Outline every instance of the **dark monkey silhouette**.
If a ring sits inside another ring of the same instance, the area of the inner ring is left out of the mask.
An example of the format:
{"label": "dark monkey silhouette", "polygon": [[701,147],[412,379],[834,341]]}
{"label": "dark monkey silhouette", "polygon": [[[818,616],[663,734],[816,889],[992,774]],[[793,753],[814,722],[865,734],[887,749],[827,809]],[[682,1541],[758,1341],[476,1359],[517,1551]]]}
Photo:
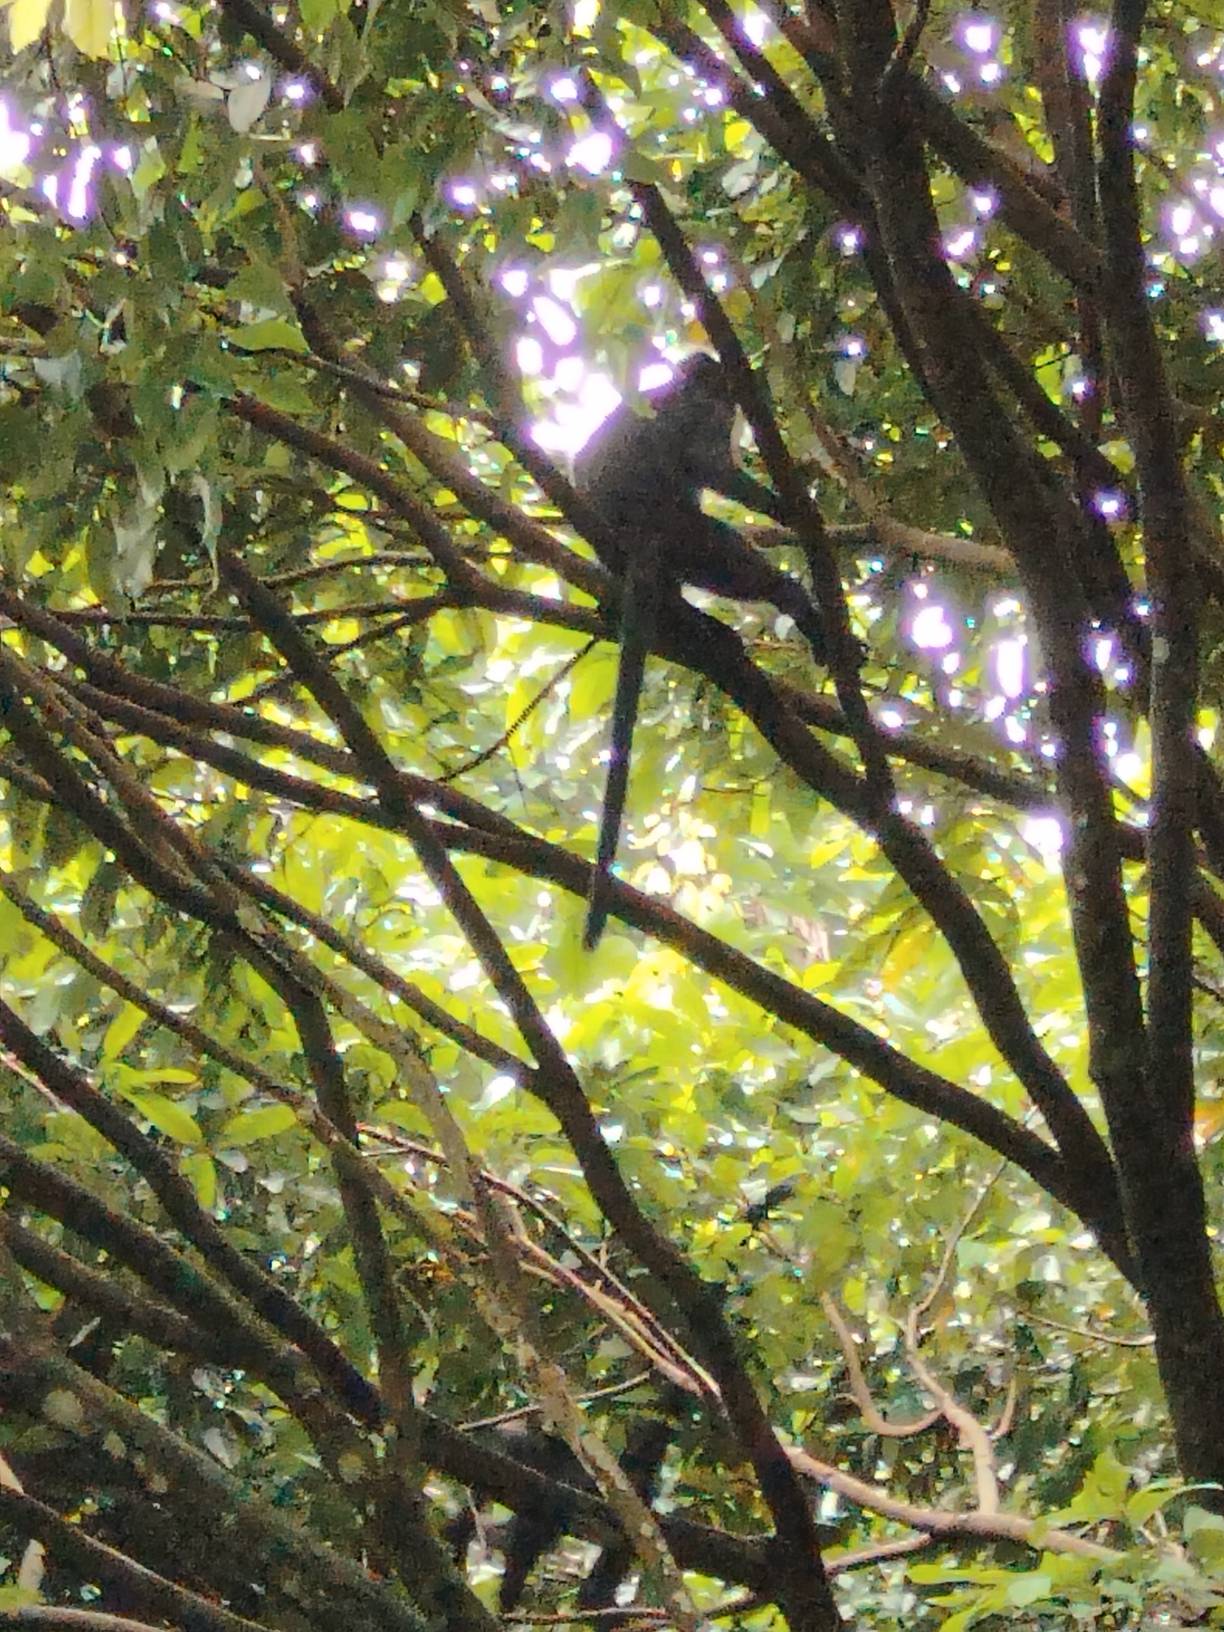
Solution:
{"label": "dark monkey silhouette", "polygon": [[575,486],[607,526],[610,536],[596,545],[602,564],[621,580],[620,655],[612,717],[611,748],[594,872],[589,895],[584,944],[593,949],[602,934],[609,911],[608,886],[619,837],[627,789],[631,748],[646,660],[661,612],[686,583],[735,600],[766,602],[793,619],[819,659],[824,651],[819,613],[801,583],[775,567],[733,527],[702,512],[702,491],[713,490],[773,519],[784,520],[776,494],[736,466],[732,444],[737,409],[716,359],[702,352],[682,363],[669,383],[651,397],[653,417],[643,417],[624,404],[617,408],[575,460]]}
{"label": "dark monkey silhouette", "polygon": [[[479,1430],[495,1448],[556,1482],[550,1500],[521,1507],[506,1526],[501,1546],[505,1562],[497,1599],[501,1613],[512,1611],[520,1603],[529,1575],[539,1558],[561,1539],[572,1519],[572,1503],[565,1501],[565,1487],[591,1494],[596,1488],[568,1444],[533,1423],[516,1420]],[[676,1421],[663,1415],[643,1414],[628,1425],[620,1465],[643,1502],[653,1502],[667,1445],[676,1430]],[[578,1592],[579,1609],[603,1608],[614,1604],[617,1589],[634,1564],[634,1547],[625,1539],[610,1544],[600,1553]],[[472,1489],[470,1505],[446,1526],[445,1534],[461,1564],[476,1528],[475,1510],[484,1499],[479,1489]],[[612,1617],[601,1617],[601,1625],[613,1625]],[[669,1397],[665,1404],[675,1409],[677,1401]]]}
{"label": "dark monkey silhouette", "polygon": [[[571,1527],[577,1493],[596,1493],[596,1485],[568,1444],[533,1421],[518,1417],[472,1429],[474,1440],[527,1466],[553,1483],[549,1492],[519,1506],[498,1539],[505,1563],[499,1589],[499,1608],[503,1614],[517,1608],[534,1565]],[[674,1441],[683,1445],[695,1422],[703,1425],[702,1445],[725,1462],[742,1459],[723,1417],[677,1382],[671,1380],[657,1389],[651,1405],[635,1407],[625,1427],[619,1466],[642,1502],[653,1507],[667,1450]],[[634,1568],[637,1549],[623,1534],[603,1547],[579,1589],[575,1606],[580,1610],[607,1610],[616,1604],[617,1589]],[[443,1534],[453,1549],[456,1562],[462,1565],[476,1528],[476,1510],[487,1502],[487,1494],[474,1482],[467,1506],[444,1526]],[[771,1186],[760,1199],[742,1208],[741,1217],[756,1231],[794,1194],[796,1180],[787,1178]],[[611,1632],[633,1616],[600,1615],[601,1632]]]}

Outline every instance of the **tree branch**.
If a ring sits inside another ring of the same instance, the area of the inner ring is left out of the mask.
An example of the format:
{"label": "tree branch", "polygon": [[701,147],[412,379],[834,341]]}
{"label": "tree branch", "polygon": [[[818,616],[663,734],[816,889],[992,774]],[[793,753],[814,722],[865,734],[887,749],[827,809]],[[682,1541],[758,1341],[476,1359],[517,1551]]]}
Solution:
{"label": "tree branch", "polygon": [[[719,1386],[730,1421],[754,1467],[780,1535],[792,1534],[797,1524],[808,1529],[808,1509],[781,1446],[766,1417],[714,1297],[689,1264],[645,1218],[617,1168],[577,1078],[502,945],[453,866],[444,847],[428,822],[403,798],[395,774],[379,742],[333,676],[316,657],[290,619],[237,558],[228,550],[221,555],[222,573],[335,724],[403,827],[432,883],[455,918],[536,1059],[537,1069],[528,1083],[560,1120],[599,1207],[645,1266],[661,1280],[687,1318],[697,1351]],[[823,1629],[838,1623],[823,1578],[819,1551],[807,1547],[793,1565],[820,1606],[812,1619],[797,1602],[787,1605],[797,1625]]]}

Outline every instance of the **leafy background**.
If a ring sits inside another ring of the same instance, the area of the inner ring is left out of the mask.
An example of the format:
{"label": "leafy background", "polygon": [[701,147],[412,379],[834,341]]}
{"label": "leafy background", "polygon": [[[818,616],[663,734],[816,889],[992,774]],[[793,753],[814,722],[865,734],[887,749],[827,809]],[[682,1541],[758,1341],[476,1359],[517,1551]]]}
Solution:
{"label": "leafy background", "polygon": [[[531,1404],[571,1434],[591,1393],[585,1456],[624,1524],[590,1435],[619,1452],[679,1345],[690,1384],[719,1328],[802,1475],[842,1614],[861,1625],[1144,1625],[1217,1616],[1222,1539],[1211,1458],[1179,1458],[1143,1303],[1085,1221],[938,1103],[915,1103],[837,1042],[823,1004],[1028,1133],[1040,1122],[1022,1077],[990,1040],[964,966],[862,822],[830,804],[767,740],[681,643],[650,663],[620,873],[642,893],[593,958],[577,942],[616,660],[589,551],[558,510],[537,452],[571,453],[614,387],[635,402],[652,345],[676,356],[714,331],[643,220],[646,195],[662,201],[760,376],[819,506],[865,656],[858,680],[894,756],[896,800],[995,941],[1040,1047],[1102,1125],[1059,843],[1070,817],[1054,784],[1047,645],[1015,547],[901,349],[862,224],[811,172],[860,164],[854,109],[820,80],[828,15],[627,6],[151,5],[13,0],[0,127],[0,445],[4,635],[0,934],[7,1248],[2,1619],[83,1607],[156,1623],[322,1625],[342,1596],[357,1624],[483,1622],[497,1593],[497,1546],[476,1548],[466,1598],[431,1530],[462,1505],[472,1466],[435,1430]],[[1136,110],[1146,299],[1177,411],[1170,427],[1213,559],[1220,481],[1217,222],[1224,209],[1219,16],[1168,4],[1146,17]],[[1068,284],[1056,230],[1017,231],[996,184],[929,138],[928,176],[952,279],[1056,422],[1027,436],[1070,492],[1069,422],[1118,478],[1083,489],[1137,586],[1148,562],[1117,385],[1092,373],[1090,297]],[[967,19],[940,5],[919,7],[907,72],[1072,234],[1046,52],[1052,25],[1071,81],[1095,99],[1108,23],[1021,5]],[[664,1509],[751,1541],[753,1566],[648,1563],[631,1590],[647,1618],[805,1619],[764,1581],[772,1511],[732,1425],[707,1404],[679,1427],[664,1470]],[[1098,619],[1090,645],[1105,682],[1102,761],[1128,861],[1140,860],[1153,787],[1147,701],[1113,632]],[[843,694],[771,609],[715,606],[777,699],[854,774]],[[623,1177],[635,1212],[714,1294],[705,1330],[606,1211],[547,1084],[563,1063]],[[1194,1133],[1208,1220],[1219,1216],[1218,949],[1208,913],[1197,932]],[[565,1608],[611,1518],[592,1505],[532,1585],[538,1613]],[[1204,564],[1197,725],[1208,744],[1216,724],[1219,607]],[[1148,876],[1128,865],[1126,907],[1143,973]],[[512,970],[555,1054],[523,1027]],[[131,1561],[195,1596],[161,1598]],[[801,574],[810,563],[793,537],[773,556]],[[450,874],[428,864],[422,831],[450,854]],[[1202,1409],[1220,1375],[1204,1347]]]}

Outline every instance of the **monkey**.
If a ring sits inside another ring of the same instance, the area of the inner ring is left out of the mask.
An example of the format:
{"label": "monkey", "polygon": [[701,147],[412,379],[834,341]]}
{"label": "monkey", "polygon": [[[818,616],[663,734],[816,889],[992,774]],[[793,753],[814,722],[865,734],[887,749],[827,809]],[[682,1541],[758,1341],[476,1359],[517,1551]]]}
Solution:
{"label": "monkey", "polygon": [[[504,1615],[518,1606],[535,1563],[566,1533],[572,1512],[564,1489],[595,1493],[595,1484],[570,1447],[561,1439],[533,1423],[516,1419],[480,1430],[491,1445],[553,1481],[554,1495],[550,1503],[520,1507],[505,1529],[502,1547],[504,1566],[498,1594],[499,1609]],[[654,1499],[667,1446],[678,1427],[673,1413],[680,1409],[680,1390],[667,1389],[656,1413],[644,1413],[629,1423],[620,1465],[640,1498],[649,1505]],[[633,1566],[634,1548],[628,1538],[608,1544],[596,1559],[578,1594],[578,1606],[586,1610],[614,1605],[617,1588]],[[482,1493],[473,1489],[469,1505],[444,1528],[456,1562],[461,1565],[475,1530],[475,1510],[482,1502]]]}
{"label": "monkey", "polygon": [[[502,1544],[504,1566],[497,1600],[501,1613],[509,1613],[520,1602],[528,1577],[541,1555],[550,1549],[565,1532],[572,1510],[564,1495],[565,1487],[589,1493],[594,1491],[593,1481],[565,1441],[530,1422],[517,1418],[478,1430],[490,1445],[554,1482],[554,1495],[547,1505],[527,1504],[517,1510],[507,1526]],[[461,1564],[476,1528],[476,1509],[483,1504],[484,1493],[474,1487],[467,1508],[446,1526],[445,1534],[457,1563]]]}
{"label": "monkey", "polygon": [[[628,1426],[620,1465],[638,1496],[648,1506],[655,1502],[665,1454],[676,1430],[676,1423],[663,1414],[669,1410],[680,1410],[685,1397],[679,1389],[673,1387],[664,1391],[658,1414],[637,1416]],[[606,1609],[615,1605],[617,1590],[632,1568],[635,1555],[634,1546],[627,1538],[607,1546],[599,1555],[579,1590],[577,1607],[583,1610]],[[621,1623],[618,1619],[605,1615],[600,1618],[600,1628],[610,1629]]]}
{"label": "monkey", "polygon": [[766,602],[793,619],[820,661],[825,650],[820,615],[802,584],[771,564],[732,527],[701,510],[701,493],[710,489],[782,523],[786,520],[776,493],[737,467],[732,442],[737,410],[716,357],[699,352],[679,366],[670,382],[652,396],[653,417],[643,417],[622,403],[574,460],[575,486],[609,530],[596,546],[602,564],[621,581],[620,656],[612,715],[611,744],[602,815],[583,940],[588,951],[597,946],[609,914],[608,889],[627,793],[630,754],[646,660],[662,610],[688,584],[734,600]]}

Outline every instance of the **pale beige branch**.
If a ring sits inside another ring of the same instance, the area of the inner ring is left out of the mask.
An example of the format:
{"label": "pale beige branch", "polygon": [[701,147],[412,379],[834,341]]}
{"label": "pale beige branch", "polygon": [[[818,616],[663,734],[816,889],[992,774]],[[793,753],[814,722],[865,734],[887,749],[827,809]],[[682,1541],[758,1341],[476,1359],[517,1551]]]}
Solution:
{"label": "pale beige branch", "polygon": [[1152,1334],[1129,1336],[1105,1333],[1091,1328],[1060,1322],[1027,1310],[1024,1318],[1034,1324],[1071,1335],[1075,1335],[1096,1343],[1125,1347],[1150,1347],[1156,1342]]}
{"label": "pale beige branch", "polygon": [[[933,532],[893,519],[877,509],[864,523],[828,526],[827,536],[836,549],[845,554],[882,553],[899,554],[979,571],[1012,579],[1015,575],[1015,563],[1009,552],[1000,546],[954,535]],[[738,528],[751,543],[760,548],[776,548],[794,542],[794,536],[789,530],[774,523],[750,523]]]}
{"label": "pale beige branch", "polygon": [[1014,1372],[1008,1379],[1006,1396],[1003,1409],[995,1425],[989,1430],[990,1438],[995,1441],[1004,1438],[1010,1431],[1014,1420],[1015,1410],[1019,1395],[1016,1378]]}
{"label": "pale beige branch", "polygon": [[917,1506],[898,1499],[879,1486],[835,1468],[797,1447],[789,1451],[791,1461],[799,1472],[861,1508],[905,1524],[928,1535],[938,1537],[970,1536],[993,1540],[1009,1540],[1040,1550],[1075,1554],[1111,1562],[1122,1555],[1075,1534],[1049,1526],[1046,1521],[1004,1512],[984,1512],[976,1508],[963,1512]]}
{"label": "pale beige branch", "polygon": [[857,1340],[832,1296],[824,1292],[821,1296],[822,1308],[836,1335],[848,1372],[848,1391],[855,1402],[866,1427],[883,1437],[907,1437],[924,1431],[940,1419],[942,1412],[937,1408],[910,1422],[893,1423],[882,1414],[876,1405],[859,1359]]}
{"label": "pale beige branch", "polygon": [[918,1312],[915,1308],[906,1319],[905,1339],[908,1364],[915,1377],[926,1391],[934,1397],[942,1415],[956,1431],[960,1444],[969,1450],[974,1466],[979,1511],[985,1514],[994,1515],[999,1509],[999,1489],[993,1447],[989,1433],[973,1414],[939,1380],[920,1355],[921,1337],[918,1328]]}
{"label": "pale beige branch", "polygon": [[831,1576],[932,1549],[939,1538],[926,1532],[909,1536],[857,1549],[825,1559],[826,1569]]}
{"label": "pale beige branch", "polygon": [[955,1430],[961,1445],[969,1451],[973,1462],[979,1512],[992,1515],[999,1511],[999,1491],[995,1454],[991,1435],[975,1415],[959,1402],[922,1358],[920,1351],[922,1339],[921,1320],[948,1285],[958,1246],[982,1207],[993,1186],[1003,1174],[1006,1164],[999,1164],[985,1181],[947,1242],[933,1283],[924,1296],[916,1301],[908,1313],[904,1326],[907,1361],[914,1376],[934,1399],[942,1415]]}

